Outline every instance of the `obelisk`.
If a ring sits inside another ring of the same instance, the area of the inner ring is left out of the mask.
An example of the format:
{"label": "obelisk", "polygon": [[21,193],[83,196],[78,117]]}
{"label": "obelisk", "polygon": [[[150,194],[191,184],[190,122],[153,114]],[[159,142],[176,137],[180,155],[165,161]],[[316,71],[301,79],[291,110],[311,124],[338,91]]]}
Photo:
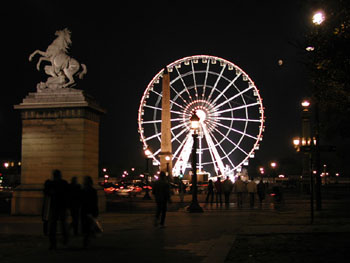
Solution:
{"label": "obelisk", "polygon": [[171,132],[171,124],[170,101],[170,78],[169,73],[166,66],[163,72],[162,87],[162,110],[161,121],[162,119],[161,126],[161,142],[160,165],[160,171],[166,172],[171,178],[172,174],[172,155]]}

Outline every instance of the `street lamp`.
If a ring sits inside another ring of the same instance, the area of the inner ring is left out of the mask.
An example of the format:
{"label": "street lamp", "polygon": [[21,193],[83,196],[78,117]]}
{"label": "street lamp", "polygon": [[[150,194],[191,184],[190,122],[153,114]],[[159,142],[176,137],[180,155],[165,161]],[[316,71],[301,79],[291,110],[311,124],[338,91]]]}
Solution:
{"label": "street lamp", "polygon": [[324,15],[323,11],[318,11],[315,13],[314,14],[312,18],[312,22],[316,25],[321,25],[325,20],[325,13]]}
{"label": "street lamp", "polygon": [[169,166],[169,162],[171,159],[171,157],[167,155],[165,158],[165,159],[167,163],[166,162],[167,170],[167,176],[170,176]]}
{"label": "street lamp", "polygon": [[151,198],[149,194],[149,181],[148,183],[149,177],[149,160],[152,156],[152,152],[148,149],[147,148],[144,152],[146,157],[146,165],[145,180],[146,180],[145,187],[145,194],[143,198],[145,200],[151,200]]}
{"label": "street lamp", "polygon": [[277,163],[273,161],[273,162],[270,163],[270,165],[272,169],[272,174],[273,180],[275,183],[276,171]]}
{"label": "street lamp", "polygon": [[271,162],[270,165],[273,169],[276,168],[277,164],[276,162]]}
{"label": "street lamp", "polygon": [[[313,148],[314,156],[315,168],[317,172],[315,176],[316,180],[316,189],[315,193],[316,197],[316,210],[320,211],[322,209],[321,182],[320,172],[321,168],[320,161],[320,146],[319,125],[319,95],[315,94],[313,98],[314,102],[314,113],[315,125],[314,132],[316,144]],[[313,16],[312,21],[316,26],[316,27],[322,24],[325,20],[325,15],[323,11],[316,11]],[[318,28],[316,28],[317,32],[318,35]]]}
{"label": "street lamp", "polygon": [[293,144],[297,151],[300,151],[300,138],[299,137],[295,137],[294,139],[293,137]]}
{"label": "street lamp", "polygon": [[203,208],[199,205],[197,197],[197,166],[196,168],[197,160],[197,154],[196,156],[197,148],[197,139],[199,131],[200,125],[200,119],[196,113],[197,112],[194,112],[190,119],[190,124],[192,132],[193,141],[192,154],[192,201],[188,209],[189,212],[194,213],[203,212]]}

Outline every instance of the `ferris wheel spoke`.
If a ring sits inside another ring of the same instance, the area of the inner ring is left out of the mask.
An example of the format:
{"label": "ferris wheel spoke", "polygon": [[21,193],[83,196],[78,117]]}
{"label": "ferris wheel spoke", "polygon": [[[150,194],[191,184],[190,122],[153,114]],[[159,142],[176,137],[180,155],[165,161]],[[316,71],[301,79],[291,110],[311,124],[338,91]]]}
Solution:
{"label": "ferris wheel spoke", "polygon": [[196,99],[198,99],[198,94],[196,80],[194,66],[192,59],[191,62],[192,72],[193,76],[194,86],[195,91]]}
{"label": "ferris wheel spoke", "polygon": [[243,153],[247,155],[249,154],[237,144],[234,142],[229,138],[225,135],[219,130],[215,127],[214,126],[214,130],[220,134],[222,136],[233,145],[234,145],[234,147],[238,149]]}
{"label": "ferris wheel spoke", "polygon": [[[177,103],[170,99],[171,104],[174,104],[180,108],[185,109],[183,106]],[[156,91],[152,90],[150,91],[154,93],[155,93],[155,94],[161,98],[162,98],[162,94]]]}
{"label": "ferris wheel spoke", "polygon": [[161,133],[160,131],[159,133],[157,133],[153,135],[146,138],[145,137],[145,141],[148,141],[157,137],[158,137],[160,141],[159,135],[160,137]]}
{"label": "ferris wheel spoke", "polygon": [[[188,139],[188,135],[189,136],[188,134],[185,139],[185,140],[182,141],[177,149],[174,153],[173,155],[173,159],[175,159],[180,151],[181,151],[183,147],[186,143]],[[180,159],[180,154],[179,157]]]}
{"label": "ferris wheel spoke", "polygon": [[[145,104],[144,107],[147,108],[148,108],[156,110],[162,111],[162,108],[157,107]],[[183,112],[172,110],[170,110],[170,112],[176,114],[181,115],[185,114]]]}
{"label": "ferris wheel spoke", "polygon": [[160,120],[153,120],[151,121],[142,121],[142,124],[150,124],[159,123],[162,121]]}
{"label": "ferris wheel spoke", "polygon": [[174,104],[180,108],[184,110],[186,109],[181,105],[170,99],[170,103],[173,104]]}
{"label": "ferris wheel spoke", "polygon": [[173,131],[181,127],[185,126],[185,123],[181,123],[171,128],[171,131]]}
{"label": "ferris wheel spoke", "polygon": [[[209,131],[210,135],[211,134],[214,139],[216,143],[224,154],[224,157],[223,155],[222,159],[227,158],[232,166],[233,168],[234,166],[234,165],[230,159],[229,156],[230,152],[228,155],[226,152],[223,148],[220,142],[218,141],[213,133]],[[223,136],[223,137],[229,141],[234,145],[235,145],[228,137],[220,132],[218,133]]]}
{"label": "ferris wheel spoke", "polygon": [[[208,149],[210,154],[211,160],[213,160],[213,162],[212,162],[214,167],[215,172],[219,171],[218,163],[214,160],[216,160],[214,156],[214,154],[211,147],[208,144]],[[206,165],[211,163],[209,162],[204,162],[206,163],[202,163],[202,165]]]}
{"label": "ferris wheel spoke", "polygon": [[215,110],[219,108],[228,103],[234,99],[240,96],[248,91],[253,88],[253,86],[249,86],[249,87],[238,93],[228,99],[220,104],[214,107],[214,111]]}
{"label": "ferris wheel spoke", "polygon": [[219,170],[220,170],[223,175],[225,168],[221,158],[218,152],[210,134],[206,126],[207,125],[202,125],[202,129],[206,140],[209,147],[212,151],[213,155],[215,159],[213,159],[217,162]]}
{"label": "ferris wheel spoke", "polygon": [[[141,123],[145,124],[149,124],[160,123],[163,121],[160,119],[158,120],[144,121]],[[184,119],[180,118],[174,118],[176,119],[171,119],[172,123],[174,121],[181,121]]]}
{"label": "ferris wheel spoke", "polygon": [[187,128],[182,129],[176,136],[174,136],[171,140],[172,143],[174,141],[179,137],[186,131],[187,131]]}
{"label": "ferris wheel spoke", "polygon": [[155,155],[153,156],[157,156],[161,151],[161,148],[160,148],[152,154]]}
{"label": "ferris wheel spoke", "polygon": [[192,101],[192,97],[182,77],[182,76],[179,71],[177,67],[175,67],[176,70],[183,85],[191,101]]}
{"label": "ferris wheel spoke", "polygon": [[229,127],[220,123],[221,122],[216,122],[216,125],[220,126],[232,131],[237,133],[255,140],[258,140],[258,137],[250,135],[250,134],[240,131],[231,127]]}
{"label": "ferris wheel spoke", "polygon": [[226,63],[222,68],[222,69],[212,89],[209,95],[208,100],[209,102],[210,100],[212,95],[214,91],[215,89],[216,91],[216,87],[218,83],[221,78],[226,67]]}
{"label": "ferris wheel spoke", "polygon": [[232,108],[231,108],[224,110],[218,111],[215,113],[219,114],[227,112],[235,111],[236,110],[243,109],[259,105],[259,102],[257,102],[255,103],[247,104],[240,106]]}
{"label": "ferris wheel spoke", "polygon": [[214,105],[215,103],[215,102],[225,94],[225,93],[232,85],[240,76],[242,73],[240,72],[224,89],[223,91],[219,93],[219,94],[212,102]]}
{"label": "ferris wheel spoke", "polygon": [[161,111],[162,109],[158,107],[153,106],[145,104],[144,107],[147,108],[148,108]]}
{"label": "ferris wheel spoke", "polygon": [[[186,101],[176,89],[171,85],[170,84],[171,89],[177,94],[176,96],[179,97],[181,98],[184,103],[188,103]],[[175,100],[176,100],[176,98],[175,96]]]}
{"label": "ferris wheel spoke", "polygon": [[218,120],[227,120],[234,121],[249,122],[259,122],[260,124],[261,120],[259,119],[255,119],[241,118],[237,118],[221,117],[217,117]]}
{"label": "ferris wheel spoke", "polygon": [[210,64],[208,59],[207,64],[207,65],[205,73],[205,78],[203,88],[202,98],[206,97],[205,96],[205,93],[206,89],[207,81],[209,69]]}
{"label": "ferris wheel spoke", "polygon": [[176,156],[181,149],[181,151],[177,161],[174,166],[174,169],[173,169],[175,173],[180,174],[180,172],[184,173],[187,166],[188,161],[190,156],[193,143],[193,139],[190,133],[188,133],[188,134],[182,145],[183,145],[183,147],[179,147],[176,153]]}

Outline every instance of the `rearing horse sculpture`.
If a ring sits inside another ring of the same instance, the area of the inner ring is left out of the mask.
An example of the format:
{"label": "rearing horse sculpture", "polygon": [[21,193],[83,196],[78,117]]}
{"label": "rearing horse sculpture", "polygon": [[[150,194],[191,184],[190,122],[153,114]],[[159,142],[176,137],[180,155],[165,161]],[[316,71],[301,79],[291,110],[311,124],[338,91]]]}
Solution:
{"label": "rearing horse sculpture", "polygon": [[[76,73],[81,80],[87,72],[87,68],[85,64],[80,64],[76,59],[72,58],[67,54],[69,47],[71,44],[71,33],[66,27],[65,29],[56,31],[55,35],[58,37],[47,48],[46,52],[38,50],[34,51],[29,57],[30,62],[36,54],[40,54],[41,56],[36,66],[37,70],[40,70],[40,65],[42,61],[47,61],[51,63],[51,66],[47,65],[44,69],[46,74],[47,74],[53,77],[48,79],[44,86],[48,87],[53,83],[62,87],[67,87],[71,86],[75,83],[74,76]],[[83,70],[79,71],[81,67]]]}

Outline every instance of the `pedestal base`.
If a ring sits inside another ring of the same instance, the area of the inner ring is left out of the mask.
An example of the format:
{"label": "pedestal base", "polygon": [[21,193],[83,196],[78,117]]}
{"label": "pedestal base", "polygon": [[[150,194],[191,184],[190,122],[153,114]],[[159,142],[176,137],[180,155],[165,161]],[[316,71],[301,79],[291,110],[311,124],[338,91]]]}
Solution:
{"label": "pedestal base", "polygon": [[[14,190],[13,195],[11,202],[11,215],[42,215],[43,197],[43,186],[37,185],[20,185]],[[99,212],[106,212],[106,199],[104,191],[100,186],[95,186],[97,190]]]}
{"label": "pedestal base", "polygon": [[[51,178],[52,171],[56,169],[61,170],[63,179],[70,182],[72,177],[77,177],[80,184],[85,176],[90,176],[97,185],[98,179],[99,139],[99,126],[100,116],[105,112],[99,106],[94,99],[81,90],[71,89],[46,89],[40,92],[29,93],[20,105],[15,105],[15,109],[20,110],[22,119],[22,149],[21,186],[15,189],[13,196],[12,214],[40,214],[43,196],[42,192],[45,181]],[[99,186],[95,185],[98,190],[100,211],[105,211],[104,192]]]}
{"label": "pedestal base", "polygon": [[42,213],[43,197],[43,186],[37,185],[26,185],[22,184],[14,190],[13,195],[11,202],[11,215],[39,215]]}
{"label": "pedestal base", "polygon": [[202,207],[200,206],[198,202],[192,202],[188,208],[187,209],[188,212],[193,213],[202,213],[204,212]]}

